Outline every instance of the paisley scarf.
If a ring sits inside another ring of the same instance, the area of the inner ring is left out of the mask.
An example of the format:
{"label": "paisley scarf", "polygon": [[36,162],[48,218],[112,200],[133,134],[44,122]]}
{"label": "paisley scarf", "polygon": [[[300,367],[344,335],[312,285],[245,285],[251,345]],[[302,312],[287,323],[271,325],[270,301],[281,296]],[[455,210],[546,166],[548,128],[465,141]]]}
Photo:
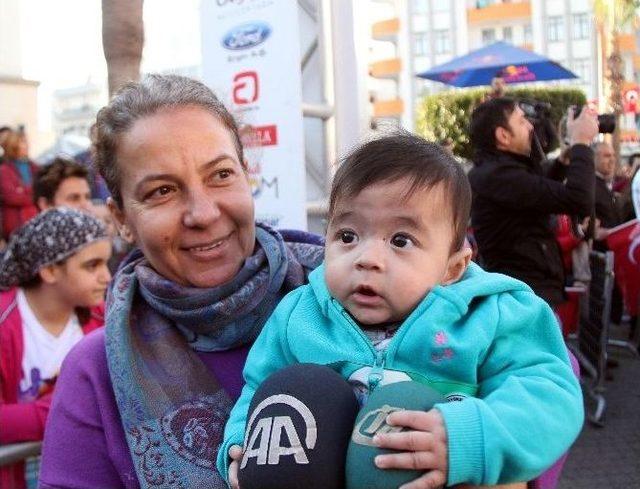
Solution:
{"label": "paisley scarf", "polygon": [[321,238],[302,232],[277,232],[261,224],[256,224],[256,249],[232,281],[214,288],[192,288],[179,285],[159,275],[140,252],[132,254],[115,277],[107,300],[106,331],[106,347],[110,375],[129,448],[141,487],[225,488],[226,484],[217,472],[215,466],[217,452],[232,402],[212,374],[197,356],[196,351],[222,351],[252,342],[282,297],[289,291],[306,282],[308,273],[321,263],[323,255]]}

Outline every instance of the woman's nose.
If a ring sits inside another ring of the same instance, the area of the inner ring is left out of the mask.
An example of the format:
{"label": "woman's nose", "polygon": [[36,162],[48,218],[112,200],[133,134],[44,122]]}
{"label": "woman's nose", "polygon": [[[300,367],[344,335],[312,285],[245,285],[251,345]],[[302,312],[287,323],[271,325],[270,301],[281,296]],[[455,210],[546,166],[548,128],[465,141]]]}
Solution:
{"label": "woman's nose", "polygon": [[203,185],[192,185],[185,196],[186,198],[185,202],[186,208],[184,212],[182,221],[185,226],[191,228],[203,228],[208,226],[213,222],[220,217],[220,209],[216,200],[212,193],[211,189]]}

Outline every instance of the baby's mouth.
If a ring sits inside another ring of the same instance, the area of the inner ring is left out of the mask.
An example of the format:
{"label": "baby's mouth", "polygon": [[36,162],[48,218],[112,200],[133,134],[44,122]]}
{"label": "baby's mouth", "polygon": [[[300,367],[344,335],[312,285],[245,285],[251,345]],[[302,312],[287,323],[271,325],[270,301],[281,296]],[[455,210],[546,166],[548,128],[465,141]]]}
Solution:
{"label": "baby's mouth", "polygon": [[369,286],[363,285],[356,287],[356,293],[358,293],[366,296],[373,297],[378,295],[376,291],[372,288]]}

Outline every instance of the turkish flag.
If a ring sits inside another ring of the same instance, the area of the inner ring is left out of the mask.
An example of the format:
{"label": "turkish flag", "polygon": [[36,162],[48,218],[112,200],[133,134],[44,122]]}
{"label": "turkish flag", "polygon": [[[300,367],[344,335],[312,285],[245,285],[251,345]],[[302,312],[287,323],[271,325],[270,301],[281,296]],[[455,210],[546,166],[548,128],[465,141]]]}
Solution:
{"label": "turkish flag", "polygon": [[637,218],[611,229],[611,232],[607,238],[607,244],[610,250],[614,252],[614,269],[616,282],[622,293],[626,308],[630,315],[635,316],[638,314],[638,301],[640,294],[640,223]]}

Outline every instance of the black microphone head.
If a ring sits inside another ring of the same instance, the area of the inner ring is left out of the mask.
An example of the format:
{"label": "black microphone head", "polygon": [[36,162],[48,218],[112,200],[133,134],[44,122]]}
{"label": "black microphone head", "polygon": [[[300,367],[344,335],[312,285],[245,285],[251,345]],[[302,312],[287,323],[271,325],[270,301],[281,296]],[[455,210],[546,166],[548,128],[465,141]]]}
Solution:
{"label": "black microphone head", "polygon": [[344,489],[346,452],[353,426],[359,407],[351,386],[338,374],[328,367],[312,364],[297,364],[279,371],[268,378],[259,386],[251,402],[248,412],[243,451],[239,469],[239,482],[242,489]]}

